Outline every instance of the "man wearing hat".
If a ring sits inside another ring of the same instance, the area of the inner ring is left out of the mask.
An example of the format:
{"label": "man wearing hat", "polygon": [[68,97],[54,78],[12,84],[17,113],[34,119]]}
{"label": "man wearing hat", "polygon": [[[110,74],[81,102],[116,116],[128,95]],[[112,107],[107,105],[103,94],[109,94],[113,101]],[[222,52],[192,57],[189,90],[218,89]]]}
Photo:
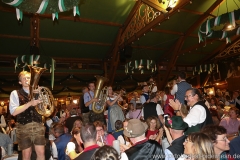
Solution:
{"label": "man wearing hat", "polygon": [[133,144],[133,146],[121,153],[121,160],[146,159],[154,159],[156,158],[162,160],[164,159],[164,154],[161,146],[158,142],[153,140],[149,140],[145,137],[145,133],[148,127],[146,123],[142,122],[138,119],[132,119],[128,121],[124,128],[124,135],[130,138],[130,139]]}
{"label": "man wearing hat", "polygon": [[179,158],[184,152],[184,148],[183,143],[185,140],[186,136],[183,134],[185,129],[189,126],[188,125],[186,122],[184,122],[181,116],[174,116],[166,122],[165,123],[169,128],[169,130],[170,131],[166,130],[166,134],[169,134],[169,132],[173,140],[170,146],[166,149],[165,150],[165,160],[175,160]]}

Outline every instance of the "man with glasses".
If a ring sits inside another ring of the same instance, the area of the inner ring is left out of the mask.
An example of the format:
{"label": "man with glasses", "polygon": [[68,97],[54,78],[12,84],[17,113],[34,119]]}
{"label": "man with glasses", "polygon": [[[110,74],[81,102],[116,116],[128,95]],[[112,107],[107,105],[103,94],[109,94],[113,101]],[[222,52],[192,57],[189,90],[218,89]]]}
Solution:
{"label": "man with glasses", "polygon": [[187,104],[190,108],[190,109],[189,113],[185,116],[182,114],[181,109],[182,104],[177,100],[176,101],[172,100],[169,101],[169,105],[176,111],[174,111],[178,116],[182,116],[183,120],[188,124],[188,128],[185,133],[186,135],[190,133],[199,131],[202,128],[206,125],[211,124],[213,124],[213,122],[211,114],[209,110],[205,104],[202,100],[202,95],[200,91],[198,89],[194,88],[191,88],[187,90],[185,94],[185,99],[187,103]]}

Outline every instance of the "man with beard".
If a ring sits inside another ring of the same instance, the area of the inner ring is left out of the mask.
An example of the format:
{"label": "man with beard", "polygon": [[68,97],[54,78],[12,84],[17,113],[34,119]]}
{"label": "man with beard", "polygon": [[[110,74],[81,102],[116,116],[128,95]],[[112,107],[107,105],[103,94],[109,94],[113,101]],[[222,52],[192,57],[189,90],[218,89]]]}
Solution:
{"label": "man with beard", "polygon": [[174,111],[177,115],[178,116],[182,116],[183,120],[183,121],[187,123],[189,128],[187,129],[185,133],[186,135],[190,133],[199,131],[205,126],[209,124],[213,124],[213,122],[210,111],[209,110],[202,99],[202,96],[199,90],[195,88],[191,88],[187,90],[185,94],[185,100],[187,101],[187,105],[191,108],[190,109],[189,113],[185,116],[182,114],[181,109],[182,104],[177,100],[176,101],[172,100],[169,101],[169,105],[174,109]]}

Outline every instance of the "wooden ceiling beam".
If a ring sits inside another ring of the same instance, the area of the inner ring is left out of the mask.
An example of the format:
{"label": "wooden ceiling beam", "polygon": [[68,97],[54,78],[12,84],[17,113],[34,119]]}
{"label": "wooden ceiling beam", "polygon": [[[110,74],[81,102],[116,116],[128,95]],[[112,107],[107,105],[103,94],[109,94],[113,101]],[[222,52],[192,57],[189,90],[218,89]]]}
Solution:
{"label": "wooden ceiling beam", "polygon": [[204,14],[200,16],[198,20],[185,32],[184,36],[180,37],[176,43],[175,47],[173,51],[173,55],[171,57],[169,64],[167,68],[167,72],[165,78],[164,76],[163,84],[162,82],[160,88],[163,88],[165,84],[166,84],[169,77],[168,77],[172,71],[173,67],[175,64],[182,47],[185,39],[198,27],[204,22],[209,15],[210,14],[219,6],[219,4],[223,2],[225,0],[216,0],[208,9]]}
{"label": "wooden ceiling beam", "polygon": [[105,43],[95,42],[83,41],[71,40],[61,39],[47,38],[39,38],[40,41],[56,42],[65,43],[69,43],[82,44],[93,45],[106,46],[110,46],[113,44],[109,43]]}
{"label": "wooden ceiling beam", "polygon": [[136,45],[132,46],[132,48],[140,49],[144,49],[155,50],[169,50],[166,48],[153,47],[149,46],[134,46]]}
{"label": "wooden ceiling beam", "polygon": [[22,36],[12,35],[0,34],[0,38],[8,38],[19,39],[30,40],[31,38],[27,36]]}
{"label": "wooden ceiling beam", "polygon": [[[60,12],[58,20],[59,19],[60,20],[65,20],[79,22],[89,23],[103,25],[109,26],[120,27],[122,26],[122,24],[110,22],[97,20],[87,19],[79,17],[76,17],[72,16],[72,17],[60,15],[62,14]],[[17,11],[15,9],[11,7],[7,8],[0,6],[0,11],[14,13]],[[52,19],[52,15],[50,14],[39,14],[39,18],[43,18]],[[32,16],[34,14],[30,13],[23,12],[24,14],[24,15],[28,16]]]}
{"label": "wooden ceiling beam", "polygon": [[[39,37],[39,41],[54,42],[65,43],[80,44],[94,45],[105,46],[110,46],[113,44],[109,43],[103,43],[97,42],[81,41],[73,40],[61,39],[49,38],[45,38]],[[21,39],[30,40],[31,38],[27,36],[23,36],[9,35],[0,34],[1,39],[2,38],[6,38]]]}

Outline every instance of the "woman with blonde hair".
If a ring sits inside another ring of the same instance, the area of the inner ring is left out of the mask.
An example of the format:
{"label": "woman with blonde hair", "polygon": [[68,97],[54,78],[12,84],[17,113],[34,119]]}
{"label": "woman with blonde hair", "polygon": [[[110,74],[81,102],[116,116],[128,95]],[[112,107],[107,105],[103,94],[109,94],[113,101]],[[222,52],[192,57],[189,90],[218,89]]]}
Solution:
{"label": "woman with blonde hair", "polygon": [[196,132],[189,135],[188,136],[185,140],[184,145],[184,153],[185,155],[180,157],[178,160],[183,160],[181,159],[190,160],[216,160],[215,154],[214,152],[214,148],[213,144],[211,140],[206,134],[200,132]]}

